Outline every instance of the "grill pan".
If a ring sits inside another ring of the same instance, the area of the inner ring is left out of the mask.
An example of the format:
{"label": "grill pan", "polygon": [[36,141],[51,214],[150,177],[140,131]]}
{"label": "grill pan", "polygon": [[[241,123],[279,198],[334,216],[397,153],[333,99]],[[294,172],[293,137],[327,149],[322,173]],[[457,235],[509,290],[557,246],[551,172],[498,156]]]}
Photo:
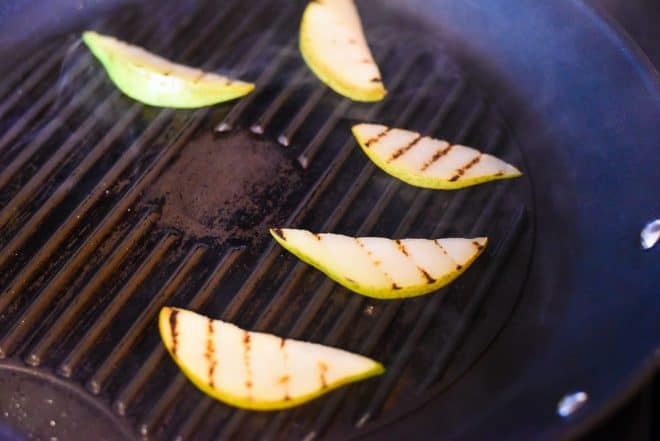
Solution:
{"label": "grill pan", "polygon": [[[370,43],[391,93],[381,104],[355,104],[336,95],[319,83],[302,63],[296,47],[297,26],[304,2],[258,1],[248,9],[232,0],[220,2],[92,4],[77,15],[52,13],[50,30],[35,17],[21,32],[5,32],[0,49],[8,62],[2,68],[0,114],[0,411],[10,430],[37,439],[131,439],[294,439],[415,436],[482,439],[494,433],[507,440],[574,436],[606,414],[656,368],[659,333],[657,250],[642,252],[638,244],[641,227],[658,214],[659,155],[655,153],[660,113],[657,74],[614,25],[580,1],[548,6],[538,2],[358,1]],[[257,330],[334,345],[379,359],[389,370],[383,376],[342,389],[297,409],[274,413],[238,411],[203,396],[181,375],[160,344],[154,318],[162,305],[183,306]],[[492,245],[465,275],[435,295],[402,301],[378,301],[353,295],[280,250],[265,233],[272,224],[359,235],[410,237],[488,235]],[[80,29],[92,28],[138,44],[177,61],[256,81],[258,90],[237,102],[194,111],[171,111],[139,105],[119,93],[79,41]],[[348,130],[355,121],[378,121],[477,146],[521,167],[524,177],[451,192],[420,190],[396,181],[373,166],[358,149]],[[589,398],[583,407],[566,419],[556,414],[561,397],[579,390]]]}

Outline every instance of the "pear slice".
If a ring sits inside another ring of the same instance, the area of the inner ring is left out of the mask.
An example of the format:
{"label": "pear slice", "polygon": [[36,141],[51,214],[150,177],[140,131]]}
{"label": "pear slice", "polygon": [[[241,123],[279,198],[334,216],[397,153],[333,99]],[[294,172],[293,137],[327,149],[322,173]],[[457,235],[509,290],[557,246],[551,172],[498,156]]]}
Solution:
{"label": "pear slice", "polygon": [[388,299],[412,297],[430,293],[451,282],[467,269],[484,249],[487,243],[487,238],[483,237],[471,239],[462,238],[430,239],[408,239],[394,240],[386,238],[370,237],[357,238],[336,234],[317,234],[298,229],[270,229],[271,233],[278,243],[302,260],[315,267],[340,284],[357,293],[370,297]]}
{"label": "pear slice", "polygon": [[309,3],[304,12],[301,24],[299,45],[303,58],[311,69],[321,80],[338,93],[356,101],[379,101],[388,93],[383,85],[379,69],[372,56],[365,37],[357,10],[352,0],[316,0]]}
{"label": "pear slice", "polygon": [[381,374],[385,370],[381,364],[366,357],[323,345],[283,338],[264,333],[247,331],[227,322],[211,319],[188,310],[164,307],[159,314],[159,328],[163,343],[183,372],[197,387],[210,396],[233,406],[254,410],[274,410],[292,407],[313,399],[345,384]]}
{"label": "pear slice", "polygon": [[409,184],[420,187],[449,190],[461,188],[494,180],[518,177],[522,174],[517,168],[495,157],[462,145],[453,145],[446,141],[427,137],[415,132],[373,124],[359,124],[352,127],[352,132],[365,153],[374,163],[387,173]]}
{"label": "pear slice", "polygon": [[83,40],[105,68],[110,78],[120,90],[130,97],[143,103],[155,106],[177,108],[197,108],[230,100],[247,94],[254,89],[254,85],[172,62],[136,46],[131,45],[110,36],[102,35],[92,31],[85,31],[82,36]]}

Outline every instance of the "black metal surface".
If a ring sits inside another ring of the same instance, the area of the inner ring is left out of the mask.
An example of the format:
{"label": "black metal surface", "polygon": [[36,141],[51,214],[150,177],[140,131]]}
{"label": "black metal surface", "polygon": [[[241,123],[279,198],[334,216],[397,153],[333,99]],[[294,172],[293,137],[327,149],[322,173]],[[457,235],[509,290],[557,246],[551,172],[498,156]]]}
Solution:
{"label": "black metal surface", "polygon": [[[98,410],[100,433],[168,438],[299,438],[312,435],[332,438],[372,432],[377,438],[440,434],[447,438],[482,438],[498,433],[507,438],[554,437],[594,420],[657,346],[658,302],[651,296],[658,277],[651,264],[655,251],[642,255],[635,241],[644,219],[657,215],[657,199],[640,188],[657,188],[657,87],[653,75],[612,31],[580,3],[501,2],[362,2],[367,32],[391,92],[387,100],[375,105],[355,105],[324,88],[303,68],[294,40],[302,4],[263,2],[264,7],[195,9],[195,1],[171,8],[131,8],[93,25],[180,61],[238,75],[257,82],[258,91],[235,103],[197,111],[164,111],[137,105],[116,92],[77,40],[77,29],[2,73],[0,112],[0,201],[1,245],[0,342],[2,374],[19,371],[23,382],[64,384]],[[299,409],[269,415],[236,411],[202,396],[178,372],[159,344],[153,319],[162,304],[185,306],[250,327],[345,347],[378,358],[390,368],[385,376],[338,391]],[[464,277],[438,295],[401,302],[377,302],[348,293],[284,253],[266,238],[264,227],[272,223],[354,234],[392,235],[489,234],[493,246]],[[347,130],[357,120],[378,120],[485,147],[524,168],[525,178],[456,192],[418,191],[386,176],[365,160]],[[238,177],[249,182],[263,172],[294,166],[271,189],[255,184],[249,193],[189,190],[229,184],[193,173],[196,166],[240,148],[252,153]],[[34,405],[7,412],[8,422],[30,434],[46,437],[63,432],[36,414]],[[577,416],[562,421],[554,412],[558,398],[574,387],[589,391],[590,403]],[[532,244],[535,253],[522,302],[500,336],[525,281]],[[192,183],[178,200],[163,190],[176,180]],[[169,215],[194,211],[192,222]],[[229,203],[226,211],[209,211],[219,201]],[[69,415],[68,423],[93,418]],[[272,166],[258,166],[262,154]]]}
{"label": "black metal surface", "polygon": [[[245,13],[237,2],[227,2],[224,9],[208,5],[130,8],[91,25],[180,61],[254,79],[259,89],[239,102],[196,111],[149,109],[124,97],[111,85],[99,66],[77,41],[77,33],[65,35],[21,76],[4,77],[2,168],[0,184],[2,234],[0,314],[0,367],[30,384],[51,378],[54,384],[63,381],[100,410],[116,433],[167,439],[338,437],[377,422],[403,403],[413,403],[463,372],[475,358],[452,361],[485,295],[499,296],[502,307],[487,323],[503,326],[520,292],[533,241],[529,215],[533,211],[527,178],[450,193],[415,189],[385,175],[365,158],[349,134],[352,122],[374,120],[480,146],[524,167],[522,159],[502,120],[477,88],[465,82],[459,69],[435,43],[386,37],[392,28],[414,38],[414,27],[387,11],[366,23],[392,94],[376,105],[355,104],[328,91],[310,74],[297,53],[295,35],[303,2],[282,7],[270,1]],[[252,328],[342,347],[370,355],[391,366],[386,376],[344,389],[298,409],[276,413],[239,412],[201,395],[176,369],[158,340],[155,317],[165,304],[184,306]],[[274,224],[360,235],[432,237],[488,234],[493,245],[461,280],[434,296],[395,302],[376,301],[352,294],[283,252],[265,233]],[[28,403],[19,415],[10,405],[5,410],[9,423],[31,436],[77,438],[66,422],[93,424],[92,419],[69,405],[68,417],[52,426],[35,423]],[[507,290],[490,289],[502,273],[511,275]],[[495,332],[473,346],[476,356],[487,348]],[[270,26],[263,31],[258,25],[268,18]],[[506,260],[515,249],[519,255],[515,261]],[[244,134],[249,129],[262,140]]]}

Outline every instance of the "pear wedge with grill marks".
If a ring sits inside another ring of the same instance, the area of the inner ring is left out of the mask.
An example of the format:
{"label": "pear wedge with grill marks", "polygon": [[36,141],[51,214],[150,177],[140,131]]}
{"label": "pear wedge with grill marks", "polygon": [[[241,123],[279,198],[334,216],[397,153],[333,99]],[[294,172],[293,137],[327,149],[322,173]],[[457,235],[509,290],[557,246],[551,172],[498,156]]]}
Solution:
{"label": "pear wedge with grill marks", "polygon": [[462,274],[483,251],[487,243],[487,238],[483,237],[476,238],[414,239],[393,240],[388,238],[370,237],[357,238],[336,234],[316,234],[302,229],[271,229],[271,233],[278,243],[302,260],[323,272],[329,277],[354,292],[371,297],[385,299],[412,297],[430,293],[446,285]]}
{"label": "pear wedge with grill marks", "polygon": [[494,180],[518,177],[522,174],[516,167],[488,154],[482,153],[475,149],[461,145],[453,145],[446,141],[424,136],[416,132],[374,124],[359,124],[352,127],[352,132],[366,155],[378,166],[387,173],[409,184],[420,187],[448,190],[466,187]]}
{"label": "pear wedge with grill marks", "polygon": [[234,99],[247,94],[254,89],[254,85],[172,62],[136,46],[128,44],[113,37],[102,35],[92,31],[85,31],[82,38],[91,51],[103,65],[110,78],[120,90],[133,99],[149,105],[173,108],[198,108]]}
{"label": "pear wedge with grill marks", "polygon": [[300,29],[299,46],[303,57],[309,67],[321,80],[338,93],[356,101],[372,102],[382,100],[387,92],[383,84],[378,66],[374,60],[366,40],[358,12],[352,0],[318,0],[309,2],[304,12]]}
{"label": "pear wedge with grill marks", "polygon": [[159,320],[160,334],[165,347],[185,374],[197,387],[210,396],[233,406],[254,410],[274,410],[292,407],[313,399],[343,385],[381,374],[384,370],[381,364],[366,357],[338,349],[313,343],[281,338],[271,334],[247,331],[227,322],[212,319],[188,310],[165,307],[160,311]]}

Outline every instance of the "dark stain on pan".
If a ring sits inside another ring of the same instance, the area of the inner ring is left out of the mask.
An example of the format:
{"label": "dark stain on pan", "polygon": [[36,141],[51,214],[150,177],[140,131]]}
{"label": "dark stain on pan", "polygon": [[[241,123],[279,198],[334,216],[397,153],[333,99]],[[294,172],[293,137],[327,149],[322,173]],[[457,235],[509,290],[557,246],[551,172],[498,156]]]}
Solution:
{"label": "dark stain on pan", "polygon": [[162,226],[177,229],[199,238],[209,237],[219,244],[229,240],[250,244],[267,236],[269,227],[287,214],[282,202],[290,197],[302,184],[300,172],[284,154],[279,146],[266,140],[257,139],[241,131],[216,138],[211,133],[205,133],[187,145],[146,193],[145,202],[155,202],[161,206],[162,213],[159,222]]}

